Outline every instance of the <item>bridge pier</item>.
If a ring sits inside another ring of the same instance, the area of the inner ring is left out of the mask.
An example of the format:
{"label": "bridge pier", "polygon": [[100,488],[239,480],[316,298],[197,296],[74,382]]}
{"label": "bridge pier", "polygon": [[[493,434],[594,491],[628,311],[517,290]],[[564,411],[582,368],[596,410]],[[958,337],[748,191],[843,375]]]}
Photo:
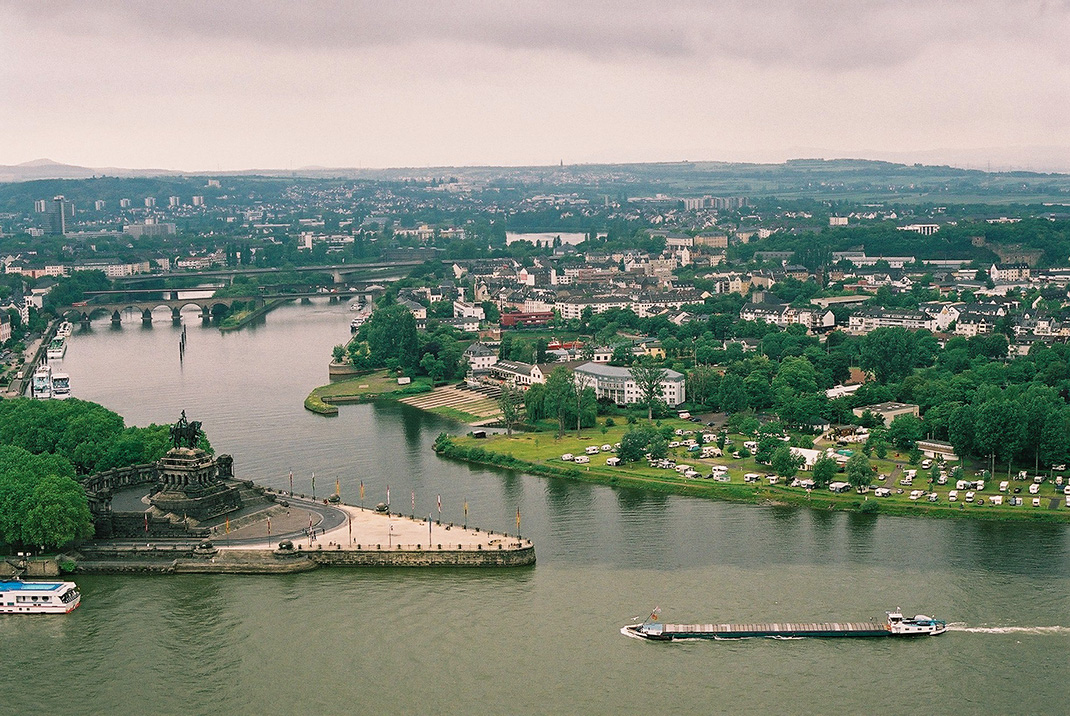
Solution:
{"label": "bridge pier", "polygon": [[122,324],[122,319],[120,311],[114,310],[111,318],[111,322],[113,326],[118,326]]}
{"label": "bridge pier", "polygon": [[210,322],[212,318],[210,306],[206,305],[201,309],[201,318],[203,322]]}
{"label": "bridge pier", "polygon": [[335,284],[344,284],[344,279],[341,272],[337,269],[332,272],[332,279]]}
{"label": "bridge pier", "polygon": [[142,312],[142,323],[145,324],[151,325],[153,321],[151,309],[145,308]]}
{"label": "bridge pier", "polygon": [[82,313],[79,319],[82,326],[86,328],[90,327],[91,323],[88,313]]}
{"label": "bridge pier", "polygon": [[181,325],[181,316],[180,309],[174,306],[171,310],[171,316],[173,325]]}

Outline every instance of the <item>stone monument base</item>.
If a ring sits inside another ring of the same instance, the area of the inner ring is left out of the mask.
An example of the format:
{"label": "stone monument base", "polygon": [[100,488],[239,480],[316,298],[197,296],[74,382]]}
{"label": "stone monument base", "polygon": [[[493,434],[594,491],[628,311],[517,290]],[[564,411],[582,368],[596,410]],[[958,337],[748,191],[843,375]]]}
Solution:
{"label": "stone monument base", "polygon": [[162,512],[191,518],[200,522],[238,510],[243,506],[239,487],[220,483],[216,483],[196,490],[188,488],[182,491],[164,489],[150,497],[150,504]]}

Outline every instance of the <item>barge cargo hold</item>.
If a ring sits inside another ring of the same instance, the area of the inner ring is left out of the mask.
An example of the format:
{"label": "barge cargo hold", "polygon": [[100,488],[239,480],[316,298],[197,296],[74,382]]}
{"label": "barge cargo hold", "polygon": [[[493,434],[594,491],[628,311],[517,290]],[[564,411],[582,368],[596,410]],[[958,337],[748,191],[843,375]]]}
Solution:
{"label": "barge cargo hold", "polygon": [[675,624],[661,623],[657,609],[645,623],[624,626],[620,632],[627,636],[658,641],[670,641],[692,639],[714,639],[777,638],[787,639],[800,638],[846,638],[937,635],[946,632],[946,622],[919,615],[913,618],[905,618],[899,610],[888,612],[887,622],[803,623],[709,624]]}

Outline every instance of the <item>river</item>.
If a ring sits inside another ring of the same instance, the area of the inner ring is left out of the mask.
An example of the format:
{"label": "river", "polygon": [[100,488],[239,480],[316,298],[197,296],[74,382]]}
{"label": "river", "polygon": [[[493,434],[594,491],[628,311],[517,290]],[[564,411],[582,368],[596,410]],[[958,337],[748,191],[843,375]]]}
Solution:
{"label": "river", "polygon": [[[357,502],[359,480],[366,482],[368,504],[383,500],[389,484],[393,506],[407,511],[414,490],[419,514],[432,513],[441,494],[444,519],[458,521],[467,498],[473,525],[514,532],[517,506],[522,512],[522,533],[536,542],[538,565],[517,570],[324,570],[293,576],[80,577],[83,605],[68,617],[0,617],[0,713],[205,714],[468,713],[472,714],[767,713],[1052,713],[1064,710],[1066,654],[1070,648],[1070,531],[1066,527],[897,518],[730,504],[575,483],[445,461],[429,450],[437,433],[462,426],[397,404],[343,406],[335,419],[304,412],[301,400],[325,379],[330,347],[349,336],[346,305],[321,303],[276,309],[259,325],[224,335],[187,313],[187,347],[180,360],[179,333],[162,311],[149,329],[134,314],[117,330],[102,321],[72,337],[64,362],[75,396],[102,403],[135,424],[173,422],[183,409],[204,426],[216,450],[234,455],[237,475],[283,488],[292,469],[297,491],[329,492],[338,479],[345,499]],[[955,622],[947,635],[919,640],[764,640],[660,644],[624,638],[618,628],[659,604],[670,622],[861,621],[898,606]]]}

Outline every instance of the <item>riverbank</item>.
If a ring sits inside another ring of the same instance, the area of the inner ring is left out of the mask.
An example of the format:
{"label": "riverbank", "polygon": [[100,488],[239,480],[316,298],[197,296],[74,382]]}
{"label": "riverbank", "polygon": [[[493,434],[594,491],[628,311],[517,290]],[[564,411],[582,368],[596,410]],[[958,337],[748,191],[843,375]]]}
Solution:
{"label": "riverbank", "polygon": [[[998,495],[998,480],[989,480],[984,491],[974,491],[985,503],[965,502],[965,491],[959,491],[955,502],[949,502],[948,495],[955,485],[930,487],[918,479],[918,489],[937,492],[938,502],[908,499],[912,488],[895,488],[888,497],[877,497],[872,489],[862,495],[853,490],[843,493],[789,486],[782,480],[770,485],[768,467],[754,463],[753,459],[699,459],[675,447],[669,454],[677,463],[690,465],[705,476],[715,464],[728,468],[729,482],[717,482],[707,478],[688,479],[674,470],[651,467],[645,462],[610,467],[605,461],[616,453],[600,449],[618,443],[627,429],[623,426],[604,426],[561,437],[546,433],[495,435],[485,438],[440,436],[434,445],[435,452],[442,456],[479,464],[503,467],[538,475],[559,477],[600,484],[727,501],[771,506],[792,505],[814,509],[893,515],[921,515],[946,518],[1064,523],[1070,522],[1070,512],[1061,493],[1056,493],[1051,485],[1045,485],[1039,507],[1033,507],[1029,499],[1021,506],[991,505],[991,496]],[[598,447],[598,453],[589,455],[590,463],[584,464],[561,460],[563,454],[584,455],[587,447]],[[682,430],[696,427],[683,421],[668,420],[663,423]],[[746,474],[760,474],[759,482],[745,482]],[[892,461],[880,461],[880,466],[900,465]],[[879,484],[893,485],[890,477]],[[805,478],[808,473],[800,472],[797,477]]]}
{"label": "riverbank", "polygon": [[362,403],[382,399],[397,399],[429,392],[433,390],[428,378],[417,378],[407,385],[399,385],[396,377],[386,371],[379,371],[337,381],[313,389],[304,401],[305,409],[321,415],[334,416],[338,414],[337,405]]}

